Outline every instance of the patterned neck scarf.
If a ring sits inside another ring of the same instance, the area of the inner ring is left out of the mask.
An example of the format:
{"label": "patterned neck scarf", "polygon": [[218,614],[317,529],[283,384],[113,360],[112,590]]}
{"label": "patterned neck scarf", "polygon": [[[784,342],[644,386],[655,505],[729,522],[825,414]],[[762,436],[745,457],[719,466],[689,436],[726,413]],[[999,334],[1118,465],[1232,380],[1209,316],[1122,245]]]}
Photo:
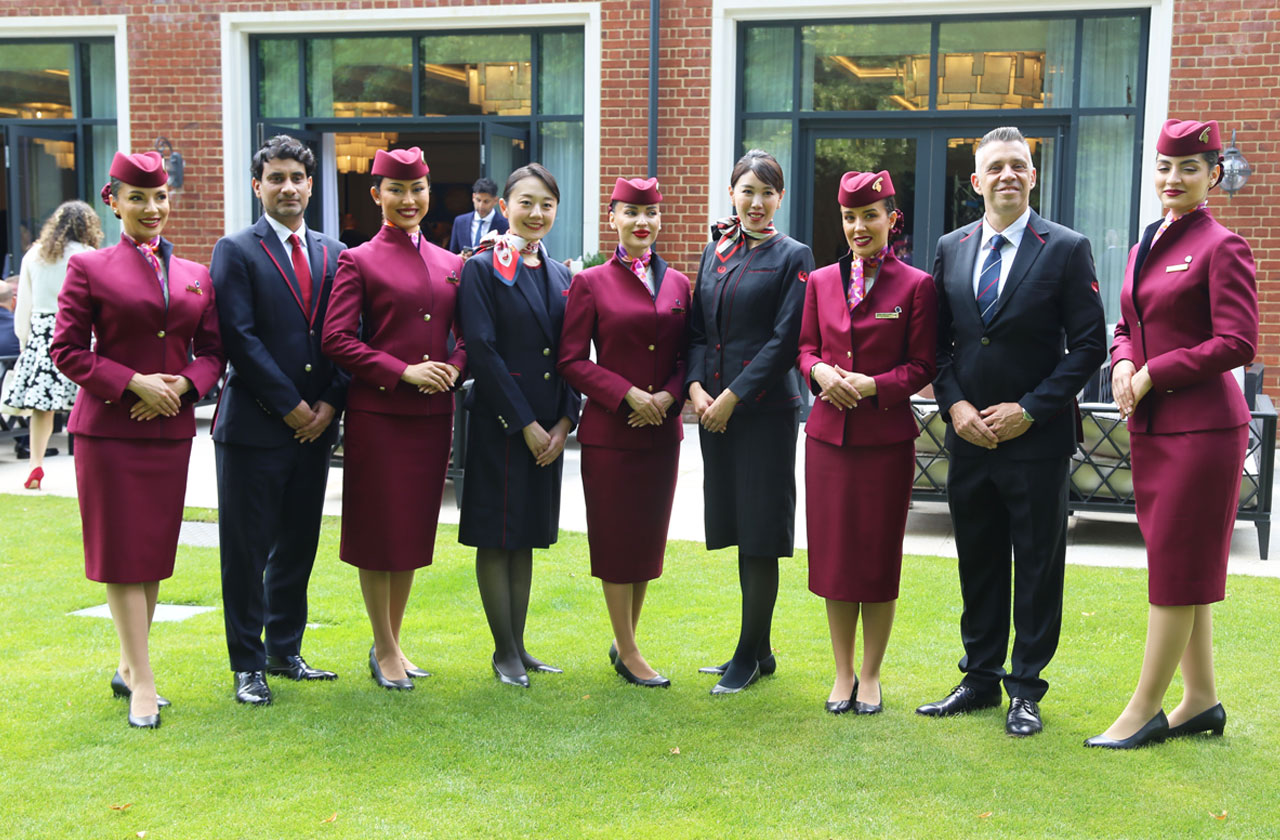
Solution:
{"label": "patterned neck scarf", "polygon": [[1197,211],[1208,209],[1208,202],[1207,198],[1190,211],[1181,215],[1175,215],[1172,209],[1168,211],[1161,225],[1152,239],[1152,246],[1156,242],[1173,223]]}
{"label": "patterned neck scarf", "polygon": [[722,261],[727,260],[729,255],[735,251],[743,235],[753,239],[764,240],[774,235],[777,231],[772,219],[763,231],[755,231],[747,229],[742,225],[740,217],[735,214],[718,220],[713,225],[712,230],[720,233],[720,237],[716,247],[716,253]]}
{"label": "patterned neck scarf", "polygon": [[539,240],[530,242],[509,231],[503,235],[491,230],[481,241],[475,250],[476,255],[492,248],[494,253],[493,262],[500,275],[508,285],[513,283],[520,262],[527,256],[537,256],[541,259],[547,258],[545,249]]}
{"label": "patterned neck scarf", "polygon": [[655,293],[650,281],[647,270],[652,258],[652,250],[648,247],[639,258],[633,258],[629,256],[625,248],[620,243],[615,252],[615,257],[635,275],[644,285],[653,298]]}
{"label": "patterned neck scarf", "polygon": [[874,273],[878,271],[891,249],[891,245],[887,244],[875,257],[865,259],[855,253],[852,260],[851,273],[851,280],[849,286],[848,300],[850,311],[854,310],[865,297],[865,278],[868,273]]}

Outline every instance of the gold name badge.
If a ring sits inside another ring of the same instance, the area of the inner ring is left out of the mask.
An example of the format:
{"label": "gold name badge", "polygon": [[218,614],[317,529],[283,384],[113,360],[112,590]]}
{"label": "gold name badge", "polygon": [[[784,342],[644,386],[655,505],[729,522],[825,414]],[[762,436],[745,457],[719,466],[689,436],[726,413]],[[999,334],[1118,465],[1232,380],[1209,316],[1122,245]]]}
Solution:
{"label": "gold name badge", "polygon": [[895,307],[895,310],[891,312],[878,312],[874,314],[875,319],[899,319],[903,308],[899,307]]}
{"label": "gold name badge", "polygon": [[1187,271],[1189,268],[1193,258],[1189,255],[1184,258],[1184,263],[1178,264],[1167,265],[1165,269],[1167,273],[1176,272]]}

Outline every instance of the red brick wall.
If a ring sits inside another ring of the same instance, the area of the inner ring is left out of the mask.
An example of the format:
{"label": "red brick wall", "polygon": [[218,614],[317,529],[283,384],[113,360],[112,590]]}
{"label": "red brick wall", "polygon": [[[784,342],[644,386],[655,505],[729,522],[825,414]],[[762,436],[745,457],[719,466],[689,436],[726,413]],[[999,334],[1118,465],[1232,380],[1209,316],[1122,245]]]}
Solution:
{"label": "red brick wall", "polygon": [[1257,265],[1261,329],[1258,358],[1269,367],[1267,391],[1273,396],[1280,393],[1275,384],[1280,367],[1280,143],[1275,132],[1280,120],[1280,6],[1273,0],[1184,0],[1175,6],[1169,115],[1174,118],[1214,118],[1220,122],[1224,141],[1229,143],[1231,130],[1237,130],[1237,144],[1254,171],[1247,185],[1232,200],[1217,192],[1211,198],[1212,213],[1225,225],[1243,236],[1251,245]]}

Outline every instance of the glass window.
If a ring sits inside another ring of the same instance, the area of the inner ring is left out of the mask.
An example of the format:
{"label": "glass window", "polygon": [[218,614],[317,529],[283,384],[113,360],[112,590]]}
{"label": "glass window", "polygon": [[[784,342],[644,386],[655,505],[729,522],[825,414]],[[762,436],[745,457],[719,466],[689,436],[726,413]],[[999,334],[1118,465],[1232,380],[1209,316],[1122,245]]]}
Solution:
{"label": "glass window", "polygon": [[[751,149],[761,149],[773,155],[783,170],[785,188],[790,189],[793,185],[792,175],[793,171],[792,160],[793,134],[791,120],[785,119],[744,120],[743,140],[739,155]],[[775,217],[775,224],[781,232],[791,232],[791,203],[784,200]],[[728,195],[730,171],[722,174],[723,182],[723,215],[730,215],[734,211]]]}
{"label": "glass window", "polygon": [[749,112],[772,111],[788,111],[793,109],[793,76],[795,32],[793,26],[781,27],[754,27],[747,30],[744,46],[745,96],[745,109]]}
{"label": "glass window", "polygon": [[113,118],[117,117],[116,76],[114,42],[94,42],[86,45],[83,55],[87,52],[87,60],[82,63],[88,96],[87,111],[89,116],[97,118]]}
{"label": "glass window", "polygon": [[582,114],[584,107],[584,33],[579,30],[572,32],[554,32],[541,35],[539,82],[539,114]]}
{"label": "glass window", "polygon": [[0,119],[68,119],[74,117],[71,77],[73,43],[18,43],[0,44]]}
{"label": "glass window", "polygon": [[939,26],[938,87],[937,108],[945,110],[988,109],[1029,109],[1070,107],[1075,49],[1075,19],[1050,19],[1046,20],[1017,20],[946,22]]}
{"label": "glass window", "polygon": [[1132,16],[1115,18],[1089,18],[1084,21],[1082,50],[1080,103],[1081,107],[1134,107],[1136,103],[1136,89],[1138,72],[1141,29],[1139,17]]}
{"label": "glass window", "polygon": [[[98,189],[109,181],[109,170],[118,142],[117,126],[113,125],[95,125],[89,128],[90,138],[90,185],[94,187],[91,191],[91,195],[95,196]],[[98,199],[87,202],[92,206],[99,217],[104,235],[104,245],[114,245],[119,240],[121,233],[121,224],[108,205]]]}
{"label": "glass window", "polygon": [[412,41],[406,37],[311,39],[307,44],[308,113],[312,116],[346,118],[412,116]]}
{"label": "glass window", "polygon": [[301,116],[299,81],[298,44],[294,39],[262,39],[257,42],[259,116],[266,118],[280,118]]}
{"label": "glass window", "polygon": [[916,110],[927,108],[930,47],[930,23],[910,23],[905,24],[831,25],[802,27],[803,57],[802,110],[829,111],[873,110]]}
{"label": "glass window", "polygon": [[1123,115],[1081,116],[1078,121],[1077,160],[1075,183],[1075,216],[1073,228],[1090,238],[1101,293],[1108,322],[1113,323],[1119,319],[1119,302],[1130,243],[1130,222],[1134,191],[1134,158],[1136,118]]}
{"label": "glass window", "polygon": [[421,85],[422,113],[429,116],[494,114],[501,115],[527,115],[531,113],[531,36],[522,34],[446,34],[427,36],[421,39]]}
{"label": "glass window", "polygon": [[552,258],[560,261],[582,256],[583,240],[583,209],[581,197],[583,193],[583,124],[579,121],[551,121],[539,125],[541,161],[556,179],[561,196],[552,230],[545,238],[544,244]]}

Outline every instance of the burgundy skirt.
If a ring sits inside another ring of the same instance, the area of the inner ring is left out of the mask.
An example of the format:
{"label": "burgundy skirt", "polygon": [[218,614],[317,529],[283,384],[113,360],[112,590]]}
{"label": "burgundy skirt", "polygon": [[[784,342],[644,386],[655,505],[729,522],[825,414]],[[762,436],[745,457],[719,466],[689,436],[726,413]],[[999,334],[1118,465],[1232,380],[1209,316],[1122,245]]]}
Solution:
{"label": "burgundy skirt", "polygon": [[1248,438],[1248,426],[1237,428],[1168,434],[1130,433],[1131,460],[1138,522],[1147,546],[1149,602],[1154,605],[1171,606],[1206,604],[1223,600],[1232,533],[1235,523]]}
{"label": "burgundy skirt", "polygon": [[185,498],[192,440],[122,439],[76,435],[74,459],[83,534],[86,576],[91,580],[107,583],[142,583],[168,579],[173,573]]}
{"label": "burgundy skirt", "polygon": [[340,559],[361,569],[384,571],[406,571],[431,565],[452,437],[452,415],[397,415],[348,410],[345,417],[343,469],[343,507]]}
{"label": "burgundy skirt", "polygon": [[883,602],[898,598],[903,544],[915,466],[914,441],[872,446],[835,446],[808,436],[806,440],[805,483],[810,591],[822,597],[846,602]]}
{"label": "burgundy skirt", "polygon": [[641,451],[586,445],[581,446],[581,471],[584,490],[592,575],[610,583],[636,583],[658,578],[661,574],[678,473],[680,443],[675,443]]}

